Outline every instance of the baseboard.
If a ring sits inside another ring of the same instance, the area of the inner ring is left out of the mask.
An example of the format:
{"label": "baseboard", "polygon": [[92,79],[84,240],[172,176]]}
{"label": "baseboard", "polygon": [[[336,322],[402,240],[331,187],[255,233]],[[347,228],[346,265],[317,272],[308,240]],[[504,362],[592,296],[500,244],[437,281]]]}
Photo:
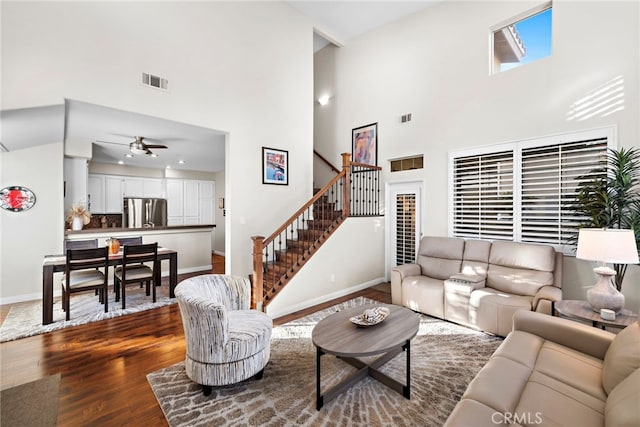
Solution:
{"label": "baseboard", "polygon": [[355,292],[385,282],[384,277],[380,277],[367,282],[366,282],[347,288],[325,295],[296,304],[279,311],[270,311],[267,305],[267,314],[274,319],[280,317],[320,304]]}
{"label": "baseboard", "polygon": [[213,253],[217,255],[223,256],[227,256],[224,254],[226,253],[222,251],[218,251],[214,250]]}
{"label": "baseboard", "polygon": [[[29,301],[38,300],[42,300],[42,292],[39,293],[25,294],[9,297],[4,297],[0,298],[0,305],[14,304]],[[178,275],[183,274],[197,272],[202,272],[206,274],[210,273],[213,268],[212,264],[200,266],[180,269],[179,268]],[[62,296],[59,284],[54,279],[54,298]],[[167,270],[161,273],[161,277],[169,277],[169,271]],[[112,284],[112,278],[109,279],[109,284]]]}

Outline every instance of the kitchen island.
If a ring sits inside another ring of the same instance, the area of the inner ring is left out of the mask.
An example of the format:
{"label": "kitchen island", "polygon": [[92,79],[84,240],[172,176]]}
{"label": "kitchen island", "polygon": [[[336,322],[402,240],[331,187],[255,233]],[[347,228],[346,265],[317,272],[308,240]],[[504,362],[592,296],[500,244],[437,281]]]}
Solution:
{"label": "kitchen island", "polygon": [[[89,228],[77,231],[65,230],[65,240],[80,240],[97,238],[99,246],[106,245],[106,241],[111,238],[142,236],[143,243],[149,243],[158,242],[159,246],[175,250],[178,254],[178,274],[212,270],[212,231],[216,225],[188,225],[186,226],[173,226],[146,228],[119,228],[115,227],[103,228]],[[162,276],[169,275],[168,266],[163,266]]]}

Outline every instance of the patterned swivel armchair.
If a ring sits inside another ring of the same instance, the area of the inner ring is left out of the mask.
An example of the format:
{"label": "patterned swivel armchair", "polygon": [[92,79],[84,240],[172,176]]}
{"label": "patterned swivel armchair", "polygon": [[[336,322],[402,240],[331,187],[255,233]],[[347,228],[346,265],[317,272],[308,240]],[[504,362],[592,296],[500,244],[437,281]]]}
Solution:
{"label": "patterned swivel armchair", "polygon": [[264,313],[250,309],[251,288],[249,280],[241,277],[215,274],[192,277],[178,284],[175,290],[181,313],[186,341],[186,373],[191,380],[203,386],[204,395],[210,395],[212,387],[237,383],[254,376],[259,380],[270,357],[270,341],[272,329],[272,319]]}

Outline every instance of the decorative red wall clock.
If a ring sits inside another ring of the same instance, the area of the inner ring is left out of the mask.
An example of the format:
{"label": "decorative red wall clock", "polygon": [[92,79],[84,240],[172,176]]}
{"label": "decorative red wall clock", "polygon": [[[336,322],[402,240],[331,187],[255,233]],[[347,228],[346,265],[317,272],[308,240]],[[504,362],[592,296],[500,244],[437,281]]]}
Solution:
{"label": "decorative red wall clock", "polygon": [[36,199],[35,194],[28,188],[20,186],[9,186],[0,190],[0,207],[5,210],[15,212],[19,212],[27,210],[34,206]]}

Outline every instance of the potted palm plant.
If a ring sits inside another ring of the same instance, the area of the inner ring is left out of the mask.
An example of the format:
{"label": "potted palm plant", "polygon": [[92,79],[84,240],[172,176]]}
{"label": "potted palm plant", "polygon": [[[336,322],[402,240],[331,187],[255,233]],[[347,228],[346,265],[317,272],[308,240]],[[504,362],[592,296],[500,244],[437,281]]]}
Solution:
{"label": "potted palm plant", "polygon": [[[600,172],[596,178],[581,183],[576,193],[576,199],[571,209],[585,220],[577,227],[631,229],[635,233],[636,245],[640,249],[640,150],[635,147],[628,149],[622,148],[618,150],[609,149],[607,153],[607,166],[596,171]],[[615,283],[617,290],[621,291],[622,284],[628,264],[613,264],[616,272]]]}

